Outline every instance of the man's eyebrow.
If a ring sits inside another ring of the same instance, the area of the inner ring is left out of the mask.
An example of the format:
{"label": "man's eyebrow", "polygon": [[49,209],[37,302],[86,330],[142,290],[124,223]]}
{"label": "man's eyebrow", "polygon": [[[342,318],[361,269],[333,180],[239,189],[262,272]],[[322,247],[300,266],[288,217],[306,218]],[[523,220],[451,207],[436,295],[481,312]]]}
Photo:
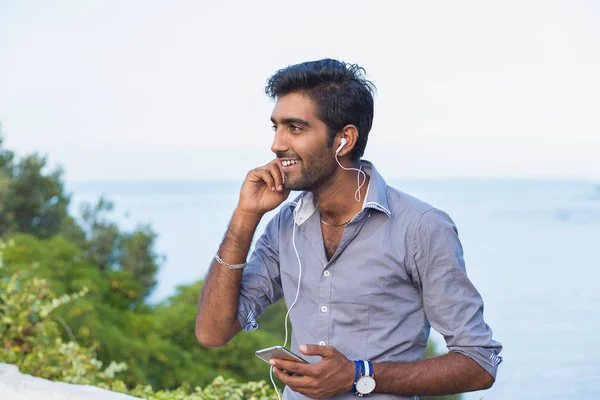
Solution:
{"label": "man's eyebrow", "polygon": [[[280,121],[281,123],[286,125],[295,124],[301,125],[306,127],[310,127],[311,126],[309,122],[305,120],[298,118],[285,118]],[[270,118],[273,124],[277,124],[277,123],[274,118]]]}

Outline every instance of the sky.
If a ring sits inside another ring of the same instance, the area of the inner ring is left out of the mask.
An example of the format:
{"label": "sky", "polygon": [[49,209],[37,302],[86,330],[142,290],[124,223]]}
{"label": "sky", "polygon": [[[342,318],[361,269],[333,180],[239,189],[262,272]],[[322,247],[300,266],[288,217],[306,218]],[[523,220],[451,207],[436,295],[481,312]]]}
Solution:
{"label": "sky", "polygon": [[22,155],[35,151],[48,155],[52,165],[62,165],[67,180],[203,180],[242,179],[246,172],[273,159],[270,149],[273,135],[269,118],[274,103],[264,95],[264,83],[275,70],[300,62],[330,57],[362,65],[377,88],[374,123],[365,155],[389,179],[503,178],[600,180],[600,3],[593,1],[330,1],[283,2],[279,1],[43,1],[0,0],[0,119],[6,147]]}

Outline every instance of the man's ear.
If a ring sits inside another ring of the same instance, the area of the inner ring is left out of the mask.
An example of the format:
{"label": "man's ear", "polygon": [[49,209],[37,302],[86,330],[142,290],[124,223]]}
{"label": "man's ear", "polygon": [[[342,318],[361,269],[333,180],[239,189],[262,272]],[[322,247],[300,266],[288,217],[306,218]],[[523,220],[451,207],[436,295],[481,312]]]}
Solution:
{"label": "man's ear", "polygon": [[338,138],[334,144],[336,146],[336,150],[340,146],[342,138],[346,139],[346,143],[337,154],[339,157],[350,154],[352,150],[356,144],[358,139],[358,130],[355,125],[349,124],[344,127],[337,136]]}

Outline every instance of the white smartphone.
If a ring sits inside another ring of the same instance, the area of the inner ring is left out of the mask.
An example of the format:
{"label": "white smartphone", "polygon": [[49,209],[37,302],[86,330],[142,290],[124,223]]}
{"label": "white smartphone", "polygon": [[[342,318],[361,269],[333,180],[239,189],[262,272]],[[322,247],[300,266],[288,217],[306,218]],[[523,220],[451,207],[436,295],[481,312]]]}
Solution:
{"label": "white smartphone", "polygon": [[255,351],[256,356],[262,359],[268,363],[271,358],[275,358],[292,361],[304,363],[308,363],[309,362],[286,348],[282,346],[275,346]]}

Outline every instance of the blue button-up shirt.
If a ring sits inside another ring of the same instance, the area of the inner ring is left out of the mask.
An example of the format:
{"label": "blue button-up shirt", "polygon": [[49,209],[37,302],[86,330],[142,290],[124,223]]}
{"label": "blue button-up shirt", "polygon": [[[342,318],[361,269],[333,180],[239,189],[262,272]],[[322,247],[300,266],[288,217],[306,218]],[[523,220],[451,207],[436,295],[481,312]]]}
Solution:
{"label": "blue button-up shirt", "polygon": [[[267,225],[265,231],[259,239],[244,271],[238,305],[238,317],[242,327],[248,331],[258,328],[256,320],[268,306],[283,298],[288,308],[292,305],[300,284],[299,296],[290,313],[292,328],[292,350],[297,350],[298,344],[317,344],[333,346],[351,360],[364,359],[376,362],[410,362],[420,360],[427,345],[431,325],[444,336],[449,350],[461,353],[473,359],[494,377],[501,359],[498,354],[503,347],[492,339],[492,329],[484,322],[482,298],[466,274],[462,248],[455,225],[447,214],[407,194],[388,186],[371,163],[363,161],[363,168],[371,178],[362,209],[345,228],[340,244],[332,258],[327,261],[321,228],[319,207],[311,193],[306,191],[293,202],[284,205]],[[405,399],[413,398],[373,393],[371,399]],[[286,388],[284,399],[301,399],[305,397]],[[335,398],[355,398],[350,392]],[[306,357],[309,362],[318,362],[320,357]]]}

